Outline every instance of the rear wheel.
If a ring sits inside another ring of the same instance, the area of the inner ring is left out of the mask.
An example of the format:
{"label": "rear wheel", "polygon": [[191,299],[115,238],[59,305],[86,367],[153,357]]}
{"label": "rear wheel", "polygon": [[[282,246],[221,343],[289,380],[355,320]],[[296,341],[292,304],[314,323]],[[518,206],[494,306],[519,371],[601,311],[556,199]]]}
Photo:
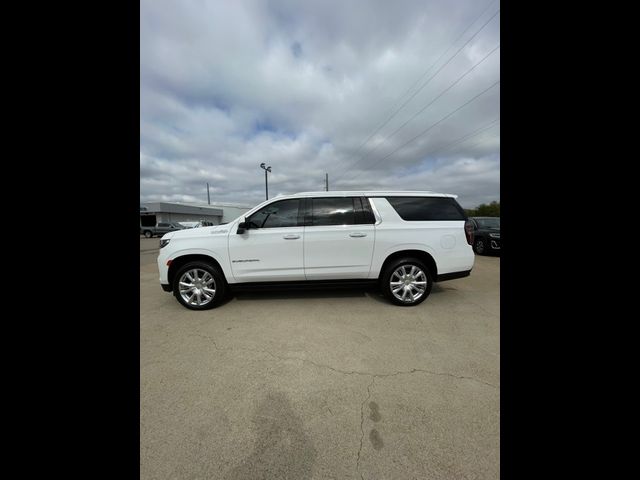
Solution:
{"label": "rear wheel", "polygon": [[477,238],[474,243],[474,250],[477,254],[481,255],[485,254],[486,250],[485,240],[482,238]]}
{"label": "rear wheel", "polygon": [[424,264],[420,260],[409,258],[405,258],[393,262],[386,267],[381,279],[381,287],[383,292],[392,303],[401,306],[414,306],[424,301],[429,295],[432,289],[433,281],[431,274]]}
{"label": "rear wheel", "polygon": [[173,281],[173,292],[179,302],[188,309],[197,310],[204,310],[216,307],[220,304],[226,293],[226,284],[223,275],[213,265],[203,262],[191,262],[184,265],[176,274]]}
{"label": "rear wheel", "polygon": [[151,238],[152,236],[152,232],[148,230],[144,231],[144,236],[147,238]]}

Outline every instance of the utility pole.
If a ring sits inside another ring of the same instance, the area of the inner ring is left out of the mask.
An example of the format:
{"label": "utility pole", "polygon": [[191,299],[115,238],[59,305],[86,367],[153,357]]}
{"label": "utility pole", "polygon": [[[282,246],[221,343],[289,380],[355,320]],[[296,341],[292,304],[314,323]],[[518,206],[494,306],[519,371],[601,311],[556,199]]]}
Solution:
{"label": "utility pole", "polygon": [[267,172],[271,172],[271,166],[266,167],[265,163],[261,163],[260,166],[261,168],[265,170],[265,192],[266,200],[268,200],[268,189]]}
{"label": "utility pole", "polygon": [[209,184],[207,181],[207,193],[208,201],[208,205],[210,205],[210,197],[209,188]]}
{"label": "utility pole", "polygon": [[329,191],[328,177],[328,173],[326,173],[325,176],[325,191]]}

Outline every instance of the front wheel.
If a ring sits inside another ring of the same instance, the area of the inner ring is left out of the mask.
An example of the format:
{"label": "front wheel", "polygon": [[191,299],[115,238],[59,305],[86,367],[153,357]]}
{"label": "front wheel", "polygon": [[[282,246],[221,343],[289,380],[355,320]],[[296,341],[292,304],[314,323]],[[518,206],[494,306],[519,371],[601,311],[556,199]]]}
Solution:
{"label": "front wheel", "polygon": [[424,264],[416,259],[406,258],[408,259],[401,259],[390,264],[385,270],[381,279],[381,287],[384,294],[393,304],[401,306],[414,306],[419,304],[425,300],[429,295],[432,289],[433,281],[431,274]]}
{"label": "front wheel", "polygon": [[206,310],[218,306],[223,299],[226,293],[226,284],[223,276],[215,267],[208,263],[204,262],[191,262],[184,265],[176,274],[173,281],[173,292],[179,302],[188,309],[197,310]]}
{"label": "front wheel", "polygon": [[474,243],[474,250],[477,254],[481,255],[485,254],[486,248],[485,242],[483,238],[477,238],[475,242]]}

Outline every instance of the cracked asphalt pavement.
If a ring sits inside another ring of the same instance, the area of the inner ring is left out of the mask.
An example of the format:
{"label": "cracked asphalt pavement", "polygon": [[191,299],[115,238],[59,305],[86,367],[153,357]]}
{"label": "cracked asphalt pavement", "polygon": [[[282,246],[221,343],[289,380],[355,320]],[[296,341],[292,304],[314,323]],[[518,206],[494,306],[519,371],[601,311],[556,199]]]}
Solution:
{"label": "cracked asphalt pavement", "polygon": [[436,284],[428,300],[409,309],[390,305],[374,290],[353,289],[325,291],[241,293],[217,309],[201,312],[187,311],[159,287],[156,260],[158,239],[141,239],[140,264],[140,477],[146,479],[499,479],[500,370],[499,329],[499,257],[477,257],[471,277]]}

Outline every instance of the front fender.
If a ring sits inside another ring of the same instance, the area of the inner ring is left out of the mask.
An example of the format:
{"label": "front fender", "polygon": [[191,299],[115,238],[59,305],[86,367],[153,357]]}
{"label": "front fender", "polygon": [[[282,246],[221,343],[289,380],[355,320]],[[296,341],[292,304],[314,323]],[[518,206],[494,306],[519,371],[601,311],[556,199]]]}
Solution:
{"label": "front fender", "polygon": [[173,260],[179,257],[190,255],[201,255],[208,256],[216,260],[221,267],[226,278],[229,283],[232,283],[234,278],[228,262],[228,258],[226,255],[222,255],[215,251],[199,248],[187,248],[174,251],[167,258],[167,260]]}

